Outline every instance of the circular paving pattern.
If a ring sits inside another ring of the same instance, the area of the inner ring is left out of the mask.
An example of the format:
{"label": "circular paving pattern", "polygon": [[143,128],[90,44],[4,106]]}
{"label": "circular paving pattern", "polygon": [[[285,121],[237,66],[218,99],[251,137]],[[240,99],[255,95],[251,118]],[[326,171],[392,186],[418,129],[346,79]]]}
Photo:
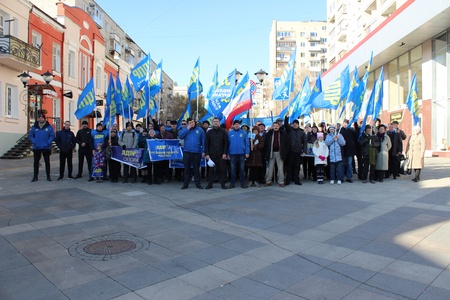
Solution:
{"label": "circular paving pattern", "polygon": [[83,250],[89,254],[102,255],[106,255],[119,254],[131,251],[137,246],[134,242],[127,240],[106,240],[92,243],[85,246]]}
{"label": "circular paving pattern", "polygon": [[69,255],[86,260],[95,260],[104,261],[118,258],[121,256],[147,250],[149,246],[149,242],[146,240],[128,233],[117,233],[84,240],[73,245],[68,249]]}

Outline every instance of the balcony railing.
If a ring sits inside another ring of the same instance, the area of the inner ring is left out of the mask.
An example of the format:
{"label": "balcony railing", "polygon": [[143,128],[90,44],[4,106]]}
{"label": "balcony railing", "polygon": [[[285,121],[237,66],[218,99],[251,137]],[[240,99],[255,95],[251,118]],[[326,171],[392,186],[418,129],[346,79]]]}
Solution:
{"label": "balcony railing", "polygon": [[40,67],[40,50],[37,48],[13,36],[6,35],[4,36],[0,36],[0,55],[7,54],[28,64],[34,67]]}

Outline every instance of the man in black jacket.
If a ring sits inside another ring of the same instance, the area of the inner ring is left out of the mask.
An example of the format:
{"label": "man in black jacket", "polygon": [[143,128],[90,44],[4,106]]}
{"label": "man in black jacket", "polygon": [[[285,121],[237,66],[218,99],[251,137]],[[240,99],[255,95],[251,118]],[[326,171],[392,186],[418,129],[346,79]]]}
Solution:
{"label": "man in black jacket", "polygon": [[76,141],[79,146],[78,151],[78,172],[75,178],[82,178],[84,158],[86,158],[88,169],[89,177],[89,181],[92,181],[93,179],[91,175],[92,171],[93,143],[91,132],[91,130],[88,125],[88,123],[86,120],[82,122],[82,128],[77,132],[76,137]]}
{"label": "man in black jacket", "polygon": [[207,131],[206,135],[205,148],[205,156],[207,161],[212,160],[216,166],[212,167],[208,167],[208,186],[207,184],[206,189],[212,188],[214,182],[215,174],[216,169],[222,189],[227,189],[225,184],[226,178],[226,165],[225,160],[227,156],[228,146],[228,133],[224,129],[220,127],[220,120],[217,118],[213,118],[213,125],[211,129]]}
{"label": "man in black jacket", "polygon": [[392,124],[389,124],[387,134],[391,140],[391,145],[392,145],[389,151],[389,168],[387,172],[386,177],[389,177],[391,173],[393,175],[393,179],[395,179],[399,176],[400,156],[402,153],[403,149],[403,145],[402,138],[400,133],[395,131],[394,124],[390,123]]}
{"label": "man in black jacket", "polygon": [[290,117],[286,116],[284,122],[285,129],[288,135],[289,143],[289,150],[287,154],[286,164],[285,165],[287,176],[286,175],[285,185],[289,185],[292,178],[296,185],[302,185],[300,181],[300,176],[299,176],[301,160],[305,154],[307,150],[307,146],[306,135],[303,129],[299,127],[299,122],[297,119],[293,121],[292,126],[289,123],[289,118]]}
{"label": "man in black jacket", "polygon": [[343,146],[343,153],[342,158],[344,165],[344,174],[347,177],[346,182],[353,183],[352,177],[353,171],[353,161],[356,154],[356,150],[358,137],[358,133],[354,129],[349,126],[349,120],[345,119],[340,130],[340,133],[343,137],[345,141],[345,146]]}
{"label": "man in black jacket", "polygon": [[68,178],[73,179],[72,173],[73,167],[72,160],[73,154],[73,150],[76,145],[76,141],[74,133],[70,129],[70,121],[65,121],[64,126],[62,130],[57,132],[56,135],[55,141],[60,151],[59,155],[60,159],[60,171],[59,169],[60,174],[57,180],[61,180],[64,178],[65,164],[67,160],[68,172]]}

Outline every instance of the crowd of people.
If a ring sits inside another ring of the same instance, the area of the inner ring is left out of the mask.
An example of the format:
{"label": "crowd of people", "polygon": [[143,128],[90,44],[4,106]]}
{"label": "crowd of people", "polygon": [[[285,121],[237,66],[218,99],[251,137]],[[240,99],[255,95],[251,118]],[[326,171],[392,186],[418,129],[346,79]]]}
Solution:
{"label": "crowd of people", "polygon": [[[121,178],[124,183],[135,183],[160,184],[175,180],[182,182],[182,189],[187,189],[192,181],[198,189],[204,189],[201,178],[206,178],[206,189],[211,189],[216,182],[223,189],[235,188],[238,182],[242,188],[277,185],[284,187],[289,184],[302,185],[302,179],[324,184],[326,178],[332,184],[353,183],[356,177],[363,183],[383,182],[387,178],[397,179],[402,172],[401,163],[405,159],[406,168],[414,172],[413,182],[420,181],[421,170],[424,166],[425,139],[419,126],[415,126],[411,135],[406,142],[407,136],[395,121],[386,126],[378,119],[374,126],[366,125],[360,136],[360,123],[349,124],[348,119],[339,124],[328,124],[323,121],[317,125],[308,124],[301,128],[298,119],[289,124],[289,118],[278,119],[268,128],[259,120],[252,128],[236,120],[227,131],[218,118],[214,118],[211,125],[208,120],[200,124],[191,118],[182,121],[180,130],[177,121],[168,121],[163,125],[152,119],[146,128],[139,124],[126,123],[124,131],[120,132],[115,124],[107,131],[99,122],[94,129],[90,129],[87,121],[82,121],[82,128],[75,134],[70,130],[71,123],[66,121],[63,128],[55,133],[54,129],[46,120],[45,115],[40,115],[28,134],[33,145],[34,159],[34,172],[32,182],[38,181],[40,158],[44,158],[47,180],[52,181],[50,174],[50,163],[51,145],[54,140],[59,148],[60,163],[58,180],[63,180],[67,163],[67,179],[79,179],[83,177],[83,168],[86,160],[89,181],[117,183]],[[160,161],[151,161],[147,147],[147,139],[178,139],[183,149],[183,168],[171,168],[168,160]],[[111,146],[120,147],[124,149],[144,149],[143,168],[138,169],[111,158]],[[72,157],[76,148],[78,152],[78,173],[73,177]],[[200,165],[204,158],[205,167]],[[404,150],[404,140],[407,146]]]}

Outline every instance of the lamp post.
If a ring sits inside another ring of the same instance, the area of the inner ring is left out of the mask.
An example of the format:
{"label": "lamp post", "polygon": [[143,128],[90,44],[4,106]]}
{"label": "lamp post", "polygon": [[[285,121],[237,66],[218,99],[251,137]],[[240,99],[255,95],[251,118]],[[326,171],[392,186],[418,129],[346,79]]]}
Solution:
{"label": "lamp post", "polygon": [[263,83],[265,79],[268,74],[268,73],[261,69],[255,73],[253,74],[256,75],[258,80],[260,84],[261,90],[261,96],[263,105],[263,109],[265,107],[264,98],[264,92]]}
{"label": "lamp post", "polygon": [[[42,107],[43,101],[42,94],[40,102],[39,100],[38,102],[39,88],[46,87],[50,87],[50,82],[54,79],[54,75],[48,71],[41,75],[45,83],[46,84],[40,84],[36,83],[33,85],[28,84],[32,77],[28,73],[24,72],[18,75],[18,76],[23,84],[24,88],[28,87],[29,92],[28,93],[28,106],[30,103],[30,92],[32,92],[35,100],[34,113],[35,120],[37,120],[38,115],[40,109],[42,112]],[[29,131],[30,127],[29,113],[27,111],[27,131]]]}

